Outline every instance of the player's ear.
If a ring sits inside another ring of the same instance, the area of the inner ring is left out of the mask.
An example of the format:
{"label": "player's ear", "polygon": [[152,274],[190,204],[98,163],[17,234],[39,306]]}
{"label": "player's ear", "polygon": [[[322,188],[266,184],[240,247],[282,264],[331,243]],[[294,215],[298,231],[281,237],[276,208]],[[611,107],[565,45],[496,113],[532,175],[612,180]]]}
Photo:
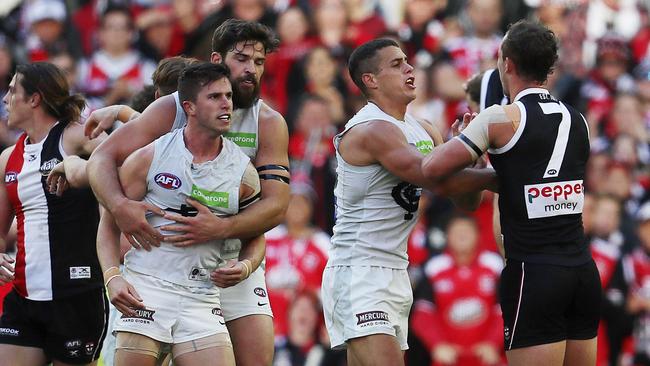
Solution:
{"label": "player's ear", "polygon": [[195,104],[190,101],[186,101],[188,100],[182,102],[182,105],[185,112],[188,116],[192,115],[192,116],[196,114],[196,108]]}
{"label": "player's ear", "polygon": [[210,56],[210,61],[213,63],[217,64],[222,62],[223,60],[221,54],[217,52],[212,52]]}
{"label": "player's ear", "polygon": [[370,73],[365,73],[361,75],[361,80],[368,89],[374,89],[378,88],[377,81],[377,80],[374,74]]}
{"label": "player's ear", "polygon": [[35,93],[30,96],[30,105],[32,108],[36,108],[37,107],[41,104],[42,98],[41,94],[37,93]]}

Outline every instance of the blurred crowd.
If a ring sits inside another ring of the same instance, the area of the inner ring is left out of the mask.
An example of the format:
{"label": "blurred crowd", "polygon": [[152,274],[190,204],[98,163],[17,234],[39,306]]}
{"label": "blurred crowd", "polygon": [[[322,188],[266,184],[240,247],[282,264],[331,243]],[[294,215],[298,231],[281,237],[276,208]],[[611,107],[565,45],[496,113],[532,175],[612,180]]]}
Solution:
{"label": "blurred crowd", "polygon": [[[0,4],[0,97],[5,95],[16,64],[48,60],[65,70],[74,91],[86,95],[89,111],[111,104],[145,105],[141,91],[152,83],[151,76],[159,60],[179,54],[208,60],[212,33],[223,20],[233,17],[260,22],[274,28],[282,41],[279,50],[267,57],[261,93],[263,100],[285,116],[290,130],[289,150],[292,174],[292,196],[285,223],[267,234],[267,283],[276,321],[276,365],[345,365],[345,354],[330,352],[322,323],[319,290],[334,218],[335,159],[332,138],[365,101],[348,76],[345,60],[356,46],[380,36],[399,40],[415,69],[418,97],[409,107],[409,112],[436,125],[446,135],[452,122],[467,111],[476,111],[481,88],[465,82],[474,75],[495,67],[498,49],[508,24],[523,18],[536,19],[551,28],[560,40],[560,59],[547,85],[553,95],[581,110],[589,125],[592,154],[586,171],[584,223],[604,287],[598,365],[650,365],[650,4],[649,0],[111,0],[3,0]],[[409,241],[410,270],[415,295],[408,358],[408,365],[504,365],[502,323],[496,294],[502,262],[498,256],[493,232],[493,196],[486,193],[478,211],[459,213],[447,198],[425,193],[419,206],[423,213]],[[0,104],[0,146],[13,145],[18,133],[7,129],[5,107]]]}

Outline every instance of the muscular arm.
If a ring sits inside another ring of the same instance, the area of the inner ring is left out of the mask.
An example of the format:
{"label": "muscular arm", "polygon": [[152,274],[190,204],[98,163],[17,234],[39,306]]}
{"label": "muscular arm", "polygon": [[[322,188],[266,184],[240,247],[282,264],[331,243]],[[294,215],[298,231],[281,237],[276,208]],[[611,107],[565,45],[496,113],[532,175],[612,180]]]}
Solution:
{"label": "muscular arm", "polygon": [[[261,179],[261,199],[237,215],[228,218],[223,232],[215,236],[219,238],[250,238],[260,235],[281,223],[287,208],[289,199],[289,185],[282,181],[274,179]],[[288,166],[288,132],[286,123],[281,115],[264,105],[260,111],[258,152],[254,163],[257,168],[269,165],[279,165]],[[278,175],[289,178],[290,174],[283,170],[272,169],[259,171],[260,175]]]}
{"label": "muscular arm", "polygon": [[158,99],[144,111],[142,115],[118,129],[96,148],[87,165],[87,171],[91,187],[101,204],[111,212],[121,230],[134,246],[133,236],[140,242],[154,245],[162,239],[158,232],[151,227],[144,219],[143,211],[150,210],[160,215],[165,214],[162,210],[142,204],[138,205],[127,199],[120,185],[118,178],[117,167],[135,150],[146,145],[170,130],[176,112],[175,103],[172,96],[167,96]]}

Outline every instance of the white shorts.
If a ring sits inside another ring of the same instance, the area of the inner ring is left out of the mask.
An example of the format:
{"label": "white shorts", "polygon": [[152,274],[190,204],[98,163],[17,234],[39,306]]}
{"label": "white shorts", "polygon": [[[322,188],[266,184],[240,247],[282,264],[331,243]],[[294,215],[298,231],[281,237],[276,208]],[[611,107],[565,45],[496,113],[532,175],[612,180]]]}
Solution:
{"label": "white shorts", "polygon": [[123,331],[141,334],[163,343],[176,344],[194,340],[220,333],[227,333],[219,299],[219,289],[190,288],[159,279],[155,277],[131,271],[125,268],[123,276],[136,290],[143,300],[146,310],[137,310],[136,317],[127,317],[121,313],[115,320],[114,331]]}
{"label": "white shorts", "polygon": [[346,348],[346,342],[351,339],[376,334],[388,334],[396,337],[402,350],[408,349],[407,339],[408,331],[408,318],[413,299],[411,284],[406,270],[381,267],[361,266],[338,266],[326,268],[323,275],[322,288],[322,298],[325,322],[333,349]]}
{"label": "white shorts", "polygon": [[265,275],[265,270],[261,266],[245,280],[234,286],[226,288],[220,288],[221,296],[221,303],[225,320],[230,321],[249,315],[267,315],[273,318],[273,314],[269,302],[268,293],[266,288]]}

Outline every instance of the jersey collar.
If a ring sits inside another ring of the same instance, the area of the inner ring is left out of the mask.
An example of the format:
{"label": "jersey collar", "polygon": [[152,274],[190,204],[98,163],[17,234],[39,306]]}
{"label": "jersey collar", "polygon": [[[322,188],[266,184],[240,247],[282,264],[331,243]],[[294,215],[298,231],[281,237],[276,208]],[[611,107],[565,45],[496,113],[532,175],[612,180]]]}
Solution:
{"label": "jersey collar", "polygon": [[548,90],[543,88],[528,88],[519,92],[515,98],[514,101],[518,101],[519,100],[525,96],[531,94],[550,94]]}

